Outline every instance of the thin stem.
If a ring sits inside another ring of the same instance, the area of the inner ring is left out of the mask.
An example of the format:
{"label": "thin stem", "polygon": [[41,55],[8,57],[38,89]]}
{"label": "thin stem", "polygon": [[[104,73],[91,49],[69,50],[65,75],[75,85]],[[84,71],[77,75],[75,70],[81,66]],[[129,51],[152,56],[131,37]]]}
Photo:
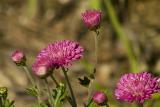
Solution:
{"label": "thin stem", "polygon": [[136,57],[134,53],[133,48],[130,42],[127,38],[123,30],[122,29],[121,24],[119,22],[117,17],[113,6],[111,2],[111,0],[104,0],[105,4],[107,9],[108,15],[110,19],[112,26],[117,34],[117,35],[119,38],[125,49],[130,62],[131,67],[131,71],[134,72],[138,72],[138,63]]}
{"label": "thin stem", "polygon": [[31,74],[26,66],[22,66],[26,73],[33,87],[34,86],[35,88],[35,83],[33,78]]}
{"label": "thin stem", "polygon": [[110,107],[109,106],[106,102],[106,107]]}
{"label": "thin stem", "polygon": [[[94,42],[95,46],[95,59],[93,71],[93,77],[95,75],[97,67],[98,59],[98,43],[99,31],[97,30],[95,30],[96,35],[94,35],[94,40],[95,44]],[[91,95],[92,91],[92,89],[91,91],[94,80],[92,78],[91,81],[88,87],[88,101]]]}
{"label": "thin stem", "polygon": [[[40,92],[40,91],[33,78],[30,72],[27,67],[28,66],[22,66],[26,73],[28,78],[29,78],[29,79],[31,83],[34,88],[37,88],[38,92],[38,95]],[[41,100],[39,95],[37,97],[38,103],[40,105]]]}
{"label": "thin stem", "polygon": [[95,47],[95,59],[94,72],[95,74],[96,70],[98,61],[98,41],[99,31],[95,31],[96,35],[94,35]]}
{"label": "thin stem", "polygon": [[[56,85],[56,87],[59,87],[59,85],[57,81],[53,75],[51,75],[51,77],[53,81]],[[67,100],[71,105],[72,103],[69,98],[70,97],[67,97]]]}
{"label": "thin stem", "polygon": [[0,107],[3,107],[4,105],[4,100],[2,95],[0,98]]}
{"label": "thin stem", "polygon": [[89,101],[87,105],[85,106],[88,107],[92,104],[93,100],[91,99],[89,99]]}
{"label": "thin stem", "polygon": [[66,96],[66,98],[70,105],[72,105],[72,101],[70,97],[71,96]]}
{"label": "thin stem", "polygon": [[41,103],[40,105],[41,101],[40,94],[40,90],[36,84],[37,92],[38,90],[37,100],[39,107],[40,107]]}
{"label": "thin stem", "polygon": [[44,81],[45,81],[48,92],[49,97],[51,105],[54,105],[54,103],[51,91],[49,87],[49,84],[47,78],[45,78]]}
{"label": "thin stem", "polygon": [[72,107],[77,107],[77,105],[75,97],[70,83],[68,77],[67,72],[64,67],[63,69],[62,67],[62,70],[64,74],[65,78],[69,88],[72,99]]}
{"label": "thin stem", "polygon": [[2,97],[0,97],[0,107],[2,107]]}
{"label": "thin stem", "polygon": [[92,80],[91,78],[90,83],[88,87],[88,99],[87,97],[88,101],[89,101],[94,88],[94,84],[95,80],[93,78]]}
{"label": "thin stem", "polygon": [[144,107],[144,104],[143,103],[139,103],[138,105],[137,103],[137,107]]}
{"label": "thin stem", "polygon": [[56,85],[57,88],[59,85],[57,81],[53,75],[50,76],[53,81]]}

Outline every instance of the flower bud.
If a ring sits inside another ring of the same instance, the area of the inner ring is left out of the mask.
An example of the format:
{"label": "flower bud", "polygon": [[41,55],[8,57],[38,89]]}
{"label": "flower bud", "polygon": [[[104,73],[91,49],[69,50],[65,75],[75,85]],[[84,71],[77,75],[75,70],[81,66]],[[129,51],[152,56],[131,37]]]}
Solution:
{"label": "flower bud", "polygon": [[97,30],[100,26],[101,16],[101,12],[97,10],[86,10],[85,12],[81,14],[82,18],[83,21],[87,28],[91,30]]}
{"label": "flower bud", "polygon": [[25,65],[26,61],[26,60],[25,56],[23,52],[19,50],[17,50],[13,52],[11,56],[12,60],[16,63],[16,65],[20,66],[21,65]]}
{"label": "flower bud", "polygon": [[5,98],[6,98],[8,93],[8,89],[5,87],[0,87],[0,97]]}
{"label": "flower bud", "polygon": [[105,93],[98,91],[96,91],[93,95],[92,100],[93,98],[93,102],[95,102],[97,104],[102,106],[106,104],[107,102],[107,97]]}

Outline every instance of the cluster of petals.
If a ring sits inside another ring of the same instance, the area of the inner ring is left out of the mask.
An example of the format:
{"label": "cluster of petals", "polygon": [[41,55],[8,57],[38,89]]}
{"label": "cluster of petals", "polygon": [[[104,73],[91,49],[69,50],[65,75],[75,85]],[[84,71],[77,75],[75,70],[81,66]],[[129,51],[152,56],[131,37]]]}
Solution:
{"label": "cluster of petals", "polygon": [[100,26],[101,18],[101,12],[97,10],[86,10],[85,12],[81,14],[82,18],[83,21],[87,28],[89,28],[91,30],[95,30]]}
{"label": "cluster of petals", "polygon": [[160,92],[159,80],[158,77],[152,77],[154,76],[150,73],[146,72],[142,72],[140,73],[129,73],[122,76],[117,84],[117,86],[115,92],[115,97],[120,100],[130,102],[135,102],[142,103],[146,100],[151,98],[152,94]]}
{"label": "cluster of petals", "polygon": [[22,66],[20,65],[24,66],[26,61],[26,58],[24,53],[22,52],[24,51],[19,50],[15,50],[12,54],[11,56],[12,60],[17,66]]}
{"label": "cluster of petals", "polygon": [[46,73],[48,70],[49,69],[63,67],[67,66],[72,64],[72,62],[77,60],[81,58],[84,50],[77,42],[69,40],[60,40],[62,41],[58,41],[54,43],[50,44],[45,48],[41,50],[37,57],[35,62],[32,67],[32,69],[35,74],[39,73],[39,71],[43,73],[42,74],[44,73],[43,69],[39,70],[40,67],[43,66],[43,68],[46,67]]}

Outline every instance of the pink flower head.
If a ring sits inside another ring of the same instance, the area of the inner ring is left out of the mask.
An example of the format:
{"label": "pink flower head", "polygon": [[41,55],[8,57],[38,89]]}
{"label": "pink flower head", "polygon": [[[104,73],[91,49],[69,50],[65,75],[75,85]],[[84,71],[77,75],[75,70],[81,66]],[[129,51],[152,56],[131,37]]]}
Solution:
{"label": "pink flower head", "polygon": [[144,72],[140,73],[129,73],[122,76],[117,84],[116,90],[115,91],[115,95],[117,99],[129,102],[135,102],[142,103],[146,100],[151,98],[151,95],[154,93],[160,92],[160,87],[158,83],[158,79],[157,77],[153,77],[152,74],[151,74],[147,72]]}
{"label": "pink flower head", "polygon": [[[78,43],[73,41],[67,40],[64,40],[60,41],[50,44],[45,48],[41,50],[41,51],[38,55],[35,62],[33,67],[32,67],[34,72],[36,72],[35,66],[40,66],[38,65],[42,66],[40,65],[47,66],[49,68],[55,68],[64,67],[69,65],[73,63],[72,62],[77,60],[81,58],[82,56],[82,54],[84,50]],[[42,61],[45,64],[41,64]]]}
{"label": "pink flower head", "polygon": [[101,19],[101,12],[97,10],[86,10],[85,12],[81,14],[82,18],[83,21],[87,28],[89,28],[91,30],[95,30],[99,28]]}
{"label": "pink flower head", "polygon": [[97,104],[102,106],[106,104],[107,102],[107,97],[105,93],[98,91],[96,91],[93,95],[92,100],[93,98],[93,102],[95,102]]}
{"label": "pink flower head", "polygon": [[18,65],[24,65],[26,60],[25,56],[23,52],[19,50],[17,50],[13,52],[11,56],[12,60]]}

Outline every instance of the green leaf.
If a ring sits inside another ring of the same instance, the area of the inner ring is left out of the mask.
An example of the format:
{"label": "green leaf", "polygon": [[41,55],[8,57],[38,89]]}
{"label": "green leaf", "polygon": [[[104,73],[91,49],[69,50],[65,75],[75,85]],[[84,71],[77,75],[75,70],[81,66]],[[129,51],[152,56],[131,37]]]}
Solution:
{"label": "green leaf", "polygon": [[53,94],[53,98],[56,99],[57,93],[57,89],[54,89],[52,90]]}
{"label": "green leaf", "polygon": [[37,104],[32,105],[32,107],[48,107],[48,105],[44,102],[39,103],[41,104],[35,103]]}
{"label": "green leaf", "polygon": [[83,79],[79,78],[78,79],[81,85],[87,87],[88,87],[88,86],[90,83],[90,79],[88,77],[84,76]]}
{"label": "green leaf", "polygon": [[6,99],[5,103],[5,107],[14,107],[14,101],[9,101],[9,99]]}
{"label": "green leaf", "polygon": [[41,107],[47,107],[49,106],[45,103],[41,103],[40,106]]}
{"label": "green leaf", "polygon": [[66,87],[63,83],[60,83],[59,86],[60,87],[58,87],[54,90],[52,91],[55,93],[56,93],[54,97],[55,100],[54,105],[55,107],[59,107],[62,102],[67,98]]}
{"label": "green leaf", "polygon": [[27,94],[31,95],[32,96],[37,96],[38,95],[38,91],[37,88],[33,87],[31,88],[27,88],[26,90]]}

